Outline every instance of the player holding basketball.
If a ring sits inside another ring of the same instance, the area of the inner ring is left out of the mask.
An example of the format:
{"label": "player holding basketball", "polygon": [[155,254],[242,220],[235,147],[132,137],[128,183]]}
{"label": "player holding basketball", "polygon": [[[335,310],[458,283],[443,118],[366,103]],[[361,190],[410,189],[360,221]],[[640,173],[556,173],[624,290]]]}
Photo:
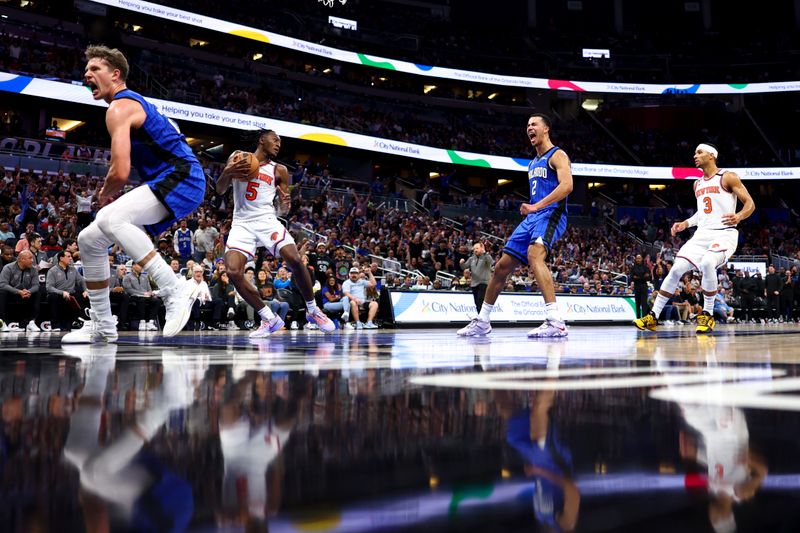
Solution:
{"label": "player holding basketball", "polygon": [[[174,221],[193,213],[204,198],[206,180],[202,168],[177,127],[139,94],[126,88],[126,78],[129,71],[128,61],[120,51],[102,46],[90,46],[86,50],[85,82],[92,91],[93,99],[107,101],[106,124],[111,137],[111,162],[104,184],[98,196],[103,206],[93,222],[79,233],[78,240],[91,307],[90,320],[84,327],[63,336],[62,343],[96,343],[116,341],[118,336],[110,305],[108,247],[116,243],[137,263],[143,267],[158,285],[166,308],[166,319],[162,335],[170,337],[182,330],[189,318],[196,292],[187,281],[179,280],[169,266],[154,248],[153,242],[144,229],[155,236],[172,225]],[[136,168],[143,184],[113,200],[127,182],[132,164]]]}
{"label": "player holding basketball", "polygon": [[234,152],[230,157],[216,184],[216,193],[224,195],[233,180],[234,204],[233,222],[226,245],[225,263],[229,278],[243,299],[257,311],[261,318],[261,326],[250,334],[251,338],[266,337],[284,326],[284,321],[266,306],[257,291],[244,277],[245,264],[249,258],[253,258],[258,244],[264,245],[274,257],[281,256],[291,269],[295,280],[306,303],[308,320],[315,322],[323,332],[335,331],[335,325],[317,306],[314,299],[312,282],[307,268],[302,264],[300,254],[293,238],[277,218],[273,202],[277,193],[283,209],[287,212],[292,204],[288,189],[289,177],[286,167],[273,161],[280,151],[281,139],[272,129],[259,132],[257,148],[254,153],[260,164],[257,176],[249,178],[250,164],[242,152]]}
{"label": "player holding basketball", "polygon": [[[671,230],[672,236],[691,227],[698,228],[690,240],[685,243],[678,252],[672,268],[665,278],[657,295],[650,313],[633,322],[638,329],[656,331],[658,323],[657,318],[677,287],[682,274],[694,268],[702,272],[701,286],[704,298],[703,311],[697,318],[696,333],[709,333],[714,329],[713,307],[717,289],[717,269],[728,261],[736,250],[738,243],[737,225],[752,214],[755,208],[754,201],[736,173],[717,168],[718,150],[713,145],[702,143],[695,149],[694,160],[695,166],[703,170],[703,176],[694,183],[694,191],[697,201],[697,212],[687,220],[673,224]],[[736,213],[737,199],[743,202],[743,208]]]}
{"label": "player holding basketball", "polygon": [[527,134],[536,152],[536,156],[529,165],[528,173],[530,192],[530,203],[522,203],[520,213],[526,217],[514,231],[507,242],[487,288],[480,314],[456,333],[461,336],[482,336],[491,332],[490,315],[509,275],[522,264],[528,264],[546,302],[546,318],[541,326],[530,331],[528,337],[565,337],[567,333],[566,327],[558,311],[552,275],[545,261],[546,257],[555,241],[559,239],[566,229],[567,197],[572,190],[573,184],[570,161],[566,153],[550,141],[551,120],[545,114],[535,113],[528,119]]}

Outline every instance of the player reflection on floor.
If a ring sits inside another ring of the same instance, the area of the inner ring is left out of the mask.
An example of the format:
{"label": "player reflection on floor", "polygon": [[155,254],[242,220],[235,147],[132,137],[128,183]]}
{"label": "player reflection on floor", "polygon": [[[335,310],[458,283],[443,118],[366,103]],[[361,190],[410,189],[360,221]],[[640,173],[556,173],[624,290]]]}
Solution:
{"label": "player reflection on floor", "polygon": [[162,353],[163,373],[161,383],[153,392],[151,406],[137,414],[136,421],[111,443],[104,446],[100,444],[99,436],[104,407],[104,400],[109,373],[114,370],[117,346],[113,344],[77,345],[63,349],[69,356],[81,358],[85,367],[85,380],[77,408],[71,418],[69,432],[64,449],[64,456],[68,462],[78,469],[80,481],[80,499],[87,531],[109,531],[111,518],[119,515],[132,531],[180,531],[188,527],[194,512],[192,489],[188,482],[170,470],[145,447],[167,420],[171,410],[184,408],[192,403],[193,389],[181,357],[169,350]]}
{"label": "player reflection on floor", "polygon": [[[709,404],[693,404],[678,402],[681,413],[688,427],[679,433],[679,452],[684,460],[698,465],[707,472],[706,482],[709,498],[709,520],[716,533],[730,533],[737,530],[734,508],[735,504],[752,499],[762,484],[768,472],[766,464],[762,457],[750,449],[750,439],[747,421],[742,409],[718,404],[725,394],[723,383],[706,383],[705,391]],[[696,340],[704,363],[711,369],[719,366],[716,355],[716,340],[712,337],[703,337]],[[662,348],[658,345],[655,349],[655,359],[659,370],[669,375],[669,365],[664,357]],[[668,381],[668,387],[675,388],[673,384]]]}
{"label": "player reflection on floor", "polygon": [[297,399],[290,392],[289,375],[281,372],[271,373],[241,369],[234,378],[239,378],[231,388],[229,396],[222,407],[219,420],[219,435],[224,464],[224,473],[222,487],[222,511],[218,518],[218,525],[244,525],[246,531],[268,531],[268,516],[276,514],[280,508],[282,478],[284,474],[282,454],[294,428],[297,420]]}
{"label": "player reflection on floor", "polygon": [[[535,391],[528,393],[516,394],[505,391],[496,391],[495,397],[503,417],[508,419],[507,442],[519,455],[523,461],[525,475],[533,479],[533,487],[522,494],[531,503],[536,519],[547,531],[566,532],[573,531],[576,527],[580,503],[580,492],[573,478],[572,454],[559,437],[551,411],[557,398],[556,391]],[[554,340],[548,348],[548,369],[557,369],[565,344]]]}

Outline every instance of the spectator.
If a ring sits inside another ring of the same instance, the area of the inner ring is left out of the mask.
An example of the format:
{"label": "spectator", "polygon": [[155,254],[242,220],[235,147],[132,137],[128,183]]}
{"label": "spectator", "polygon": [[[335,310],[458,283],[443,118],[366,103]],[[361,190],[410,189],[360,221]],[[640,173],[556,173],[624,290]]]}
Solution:
{"label": "spectator", "polygon": [[341,311],[341,322],[346,329],[352,329],[353,327],[349,322],[350,309],[351,309],[349,298],[343,294],[342,289],[335,277],[331,276],[327,279],[322,289],[323,309],[327,312],[336,313]]}
{"label": "spectator", "polygon": [[198,222],[199,227],[194,233],[193,237],[194,253],[194,258],[195,262],[201,262],[208,257],[207,253],[211,252],[212,260],[215,243],[219,235],[219,231],[215,228],[209,225],[207,220],[201,217]]}
{"label": "spectator", "polygon": [[[16,261],[5,265],[0,273],[0,317],[4,322],[2,331],[14,331],[9,324],[11,315],[8,308],[11,304],[17,308],[13,316],[20,318],[19,324],[26,324],[25,331],[30,332],[37,332],[41,331],[34,320],[39,316],[40,304],[39,281],[37,271],[33,264],[34,256],[29,250],[23,250],[18,256]],[[15,331],[23,331],[19,329]]]}
{"label": "spectator", "polygon": [[161,302],[154,293],[151,287],[149,276],[142,272],[142,267],[137,263],[133,263],[131,272],[123,279],[123,286],[130,299],[130,304],[134,306],[137,311],[137,318],[139,321],[139,331],[157,331],[158,327],[156,326],[155,321]]}
{"label": "spectator", "polygon": [[11,246],[3,245],[0,254],[0,270],[8,264],[15,262],[14,254],[14,250]]}
{"label": "spectator", "polygon": [[714,315],[720,322],[724,323],[734,319],[734,309],[728,303],[726,299],[727,292],[725,288],[718,284],[718,290],[715,296],[714,309]]}
{"label": "spectator", "polygon": [[794,285],[792,277],[792,272],[789,270],[785,270],[782,282],[782,286],[780,290],[780,308],[782,312],[781,321],[788,322],[792,322],[793,313]]}
{"label": "spectator", "polygon": [[73,320],[78,317],[87,316],[83,313],[89,306],[87,289],[83,276],[80,275],[72,264],[74,260],[69,252],[62,250],[56,254],[56,265],[49,269],[46,276],[46,288],[51,310],[51,326],[53,331],[70,331]]}
{"label": "spectator", "polygon": [[255,284],[260,296],[269,306],[273,313],[279,316],[285,322],[290,307],[288,302],[278,299],[274,284],[267,271],[262,269],[257,274]]}
{"label": "spectator", "polygon": [[[375,301],[367,302],[366,289],[368,286],[375,287],[376,283],[375,279],[371,272],[368,268],[363,270],[368,275],[368,279],[364,279],[360,277],[361,271],[356,267],[352,267],[349,272],[349,278],[342,286],[343,294],[349,299],[351,308],[351,314],[355,323],[356,329],[376,329],[377,327],[373,321],[378,311],[378,302]],[[366,324],[362,323],[360,319],[365,310],[367,315],[367,320]]]}
{"label": "spectator", "polygon": [[111,269],[115,272],[111,277],[110,286],[110,299],[112,307],[117,306],[118,329],[123,330],[127,330],[130,326],[128,322],[128,310],[130,301],[130,297],[126,292],[123,283],[127,273],[127,268],[123,265],[118,265],[115,269]]}
{"label": "spectator", "polygon": [[492,274],[493,260],[485,251],[483,243],[478,242],[473,245],[473,254],[468,260],[460,259],[460,266],[463,271],[470,273],[470,285],[477,312],[480,312],[488,284]]}
{"label": "spectator", "polygon": [[223,271],[219,275],[217,282],[212,285],[210,289],[212,299],[213,311],[212,320],[215,327],[221,326],[223,319],[223,311],[228,320],[227,329],[232,330],[239,329],[237,322],[237,317],[242,320],[245,316],[240,314],[236,302],[236,291],[233,285],[229,281],[228,273]]}
{"label": "spectator", "polygon": [[199,330],[201,321],[201,313],[204,309],[213,311],[212,295],[204,278],[205,269],[199,265],[195,265],[193,268],[191,282],[197,285],[197,298],[194,302],[189,323],[189,328],[193,330]]}
{"label": "spectator", "polygon": [[175,252],[180,257],[180,261],[184,263],[193,258],[194,254],[193,233],[188,227],[186,219],[181,219],[179,228],[175,232],[173,239]]}

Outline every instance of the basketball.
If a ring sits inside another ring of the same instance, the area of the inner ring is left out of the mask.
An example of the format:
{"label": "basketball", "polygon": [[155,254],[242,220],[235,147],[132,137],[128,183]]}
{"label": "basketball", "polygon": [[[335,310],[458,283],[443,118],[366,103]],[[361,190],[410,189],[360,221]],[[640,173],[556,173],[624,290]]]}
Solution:
{"label": "basketball", "polygon": [[258,173],[260,165],[258,159],[253,153],[241,151],[238,151],[231,155],[232,162],[237,162],[242,160],[246,160],[249,164],[249,170],[246,178],[241,179],[250,179],[256,176]]}

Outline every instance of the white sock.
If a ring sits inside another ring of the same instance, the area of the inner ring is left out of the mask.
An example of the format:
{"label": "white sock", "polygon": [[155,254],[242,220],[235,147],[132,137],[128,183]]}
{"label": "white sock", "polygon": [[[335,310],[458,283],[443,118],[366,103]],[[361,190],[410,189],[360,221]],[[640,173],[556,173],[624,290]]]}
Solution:
{"label": "white sock", "polygon": [[269,321],[273,319],[275,315],[267,305],[263,305],[265,306],[258,310],[259,315],[263,321]]}
{"label": "white sock", "polygon": [[310,300],[312,301],[306,301],[306,306],[309,313],[313,313],[317,311],[317,306],[315,300]]}
{"label": "white sock", "polygon": [[178,285],[179,281],[170,267],[159,254],[157,254],[147,262],[143,267],[151,278],[155,281],[160,290],[169,289]]}
{"label": "white sock", "polygon": [[490,321],[490,315],[493,309],[494,309],[494,305],[483,302],[479,316],[479,319],[488,322]]}
{"label": "white sock", "polygon": [[553,302],[551,303],[546,303],[546,319],[552,321],[561,322],[562,320],[559,312],[557,302]]}
{"label": "white sock", "polygon": [[653,303],[652,311],[657,319],[660,315],[668,301],[670,299],[659,292],[656,297],[654,304]]}
{"label": "white sock", "polygon": [[108,286],[100,289],[87,289],[91,308],[99,319],[106,319],[110,320],[112,316],[110,301],[110,290]]}
{"label": "white sock", "polygon": [[715,296],[708,296],[703,294],[704,300],[703,311],[708,313],[708,314],[713,316],[713,311]]}

